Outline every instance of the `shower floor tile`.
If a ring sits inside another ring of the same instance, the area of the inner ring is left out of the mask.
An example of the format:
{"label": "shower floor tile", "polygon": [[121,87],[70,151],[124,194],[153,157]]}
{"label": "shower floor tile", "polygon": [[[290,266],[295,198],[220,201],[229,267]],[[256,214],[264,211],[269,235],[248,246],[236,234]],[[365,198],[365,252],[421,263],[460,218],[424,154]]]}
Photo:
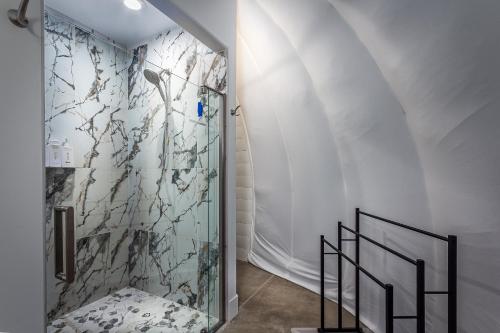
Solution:
{"label": "shower floor tile", "polygon": [[209,317],[204,313],[154,295],[132,288],[125,288],[121,290],[72,312],[52,322],[47,328],[47,333],[106,333],[147,332],[151,333],[170,332],[195,333],[204,332],[208,324]]}

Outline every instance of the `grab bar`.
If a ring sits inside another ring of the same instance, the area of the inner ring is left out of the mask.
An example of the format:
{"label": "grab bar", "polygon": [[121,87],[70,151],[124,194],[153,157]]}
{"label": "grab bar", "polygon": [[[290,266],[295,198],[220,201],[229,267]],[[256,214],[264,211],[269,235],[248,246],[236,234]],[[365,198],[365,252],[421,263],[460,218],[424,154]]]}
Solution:
{"label": "grab bar", "polygon": [[55,277],[60,280],[71,283],[75,280],[75,242],[74,219],[74,211],[73,207],[64,206],[54,207],[55,216],[54,220],[55,238]]}

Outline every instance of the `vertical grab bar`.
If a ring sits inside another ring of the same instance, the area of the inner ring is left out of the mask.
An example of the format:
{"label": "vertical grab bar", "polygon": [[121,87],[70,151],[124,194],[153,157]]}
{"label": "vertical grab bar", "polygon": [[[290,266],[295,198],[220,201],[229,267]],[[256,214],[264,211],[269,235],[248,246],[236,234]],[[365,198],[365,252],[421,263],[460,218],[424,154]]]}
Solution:
{"label": "vertical grab bar", "polygon": [[60,206],[62,207],[54,207],[55,216],[54,220],[55,240],[55,277],[68,283],[72,283],[75,278],[75,248],[74,215],[74,211],[73,207]]}

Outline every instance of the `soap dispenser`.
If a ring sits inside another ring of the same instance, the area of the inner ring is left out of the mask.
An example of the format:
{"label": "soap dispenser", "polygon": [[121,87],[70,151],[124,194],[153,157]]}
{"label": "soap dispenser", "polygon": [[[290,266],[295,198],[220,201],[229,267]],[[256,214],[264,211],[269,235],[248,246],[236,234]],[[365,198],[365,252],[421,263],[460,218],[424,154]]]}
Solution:
{"label": "soap dispenser", "polygon": [[68,139],[66,139],[62,147],[62,166],[65,167],[70,168],[74,167],[74,152],[73,148],[69,144]]}
{"label": "soap dispenser", "polygon": [[61,144],[59,140],[55,139],[50,139],[49,142],[46,147],[46,166],[49,167],[61,167],[62,165],[62,156]]}

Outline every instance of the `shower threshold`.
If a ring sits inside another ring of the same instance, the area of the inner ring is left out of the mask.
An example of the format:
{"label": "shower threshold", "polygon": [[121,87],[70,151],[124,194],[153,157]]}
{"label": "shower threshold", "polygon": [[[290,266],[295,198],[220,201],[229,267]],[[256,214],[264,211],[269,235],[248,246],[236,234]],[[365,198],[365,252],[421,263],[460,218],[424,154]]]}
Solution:
{"label": "shower threshold", "polygon": [[148,293],[143,291],[128,287],[114,293],[88,305],[82,307],[52,322],[47,328],[47,333],[81,333],[85,332],[106,333],[147,332],[151,333],[170,332],[195,333],[206,332],[210,319],[210,324],[216,323],[217,320],[200,311],[188,307]]}

